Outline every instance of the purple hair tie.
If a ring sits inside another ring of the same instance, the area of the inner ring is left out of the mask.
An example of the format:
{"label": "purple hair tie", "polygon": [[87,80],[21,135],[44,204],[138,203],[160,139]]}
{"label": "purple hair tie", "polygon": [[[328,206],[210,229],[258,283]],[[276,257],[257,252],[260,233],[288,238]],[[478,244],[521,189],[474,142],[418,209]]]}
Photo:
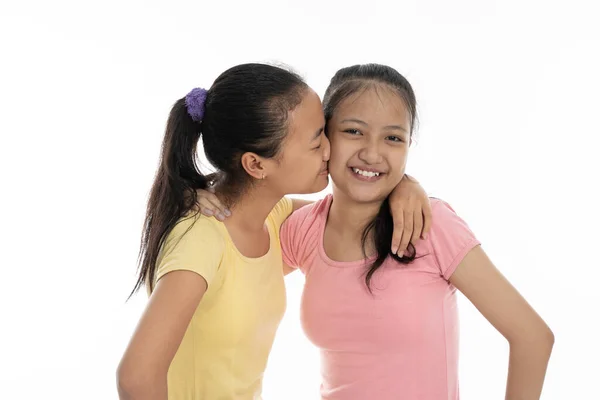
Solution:
{"label": "purple hair tie", "polygon": [[204,115],[205,107],[204,107],[207,95],[207,90],[202,88],[194,88],[186,95],[185,99],[185,103],[187,108],[187,112],[196,123],[202,121]]}

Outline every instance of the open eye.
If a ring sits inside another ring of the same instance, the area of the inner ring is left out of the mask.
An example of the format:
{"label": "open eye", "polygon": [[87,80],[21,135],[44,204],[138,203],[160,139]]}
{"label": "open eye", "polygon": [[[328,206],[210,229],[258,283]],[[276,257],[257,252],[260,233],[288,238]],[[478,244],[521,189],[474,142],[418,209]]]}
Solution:
{"label": "open eye", "polygon": [[344,131],[344,132],[349,134],[352,135],[358,135],[362,133],[357,129],[347,129],[345,130]]}
{"label": "open eye", "polygon": [[402,142],[405,141],[401,138],[397,136],[389,136],[385,139],[395,142]]}

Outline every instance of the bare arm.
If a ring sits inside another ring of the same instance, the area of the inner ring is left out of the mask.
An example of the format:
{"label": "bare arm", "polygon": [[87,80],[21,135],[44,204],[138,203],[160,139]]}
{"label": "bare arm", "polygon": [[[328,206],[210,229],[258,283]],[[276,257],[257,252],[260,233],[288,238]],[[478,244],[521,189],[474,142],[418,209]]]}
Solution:
{"label": "bare arm", "polygon": [[451,277],[450,282],[466,296],[482,314],[509,342],[510,349],[509,368],[506,395],[506,400],[536,400],[540,398],[547,367],[554,341],[553,333],[542,319],[519,293],[503,276],[495,267],[479,245],[467,254]]}
{"label": "bare arm", "polygon": [[[406,251],[409,243],[415,244],[419,238],[426,238],[431,228],[432,219],[430,202],[427,193],[417,180],[406,174],[390,195],[390,210],[393,218],[394,226],[391,246],[392,252],[400,255]],[[314,202],[298,199],[292,199],[293,211]],[[286,267],[284,267],[284,274],[286,274]]]}
{"label": "bare arm", "polygon": [[[391,251],[400,255],[406,251],[409,243],[415,244],[417,239],[426,237],[431,227],[431,206],[426,192],[417,180],[405,174],[403,178],[391,194],[389,199],[390,209],[394,224],[391,247]],[[232,214],[221,202],[211,189],[207,190],[197,189],[197,206],[204,215],[213,216],[222,221]],[[292,199],[292,213],[305,205],[313,203],[312,201],[297,199]]]}
{"label": "bare arm", "polygon": [[431,207],[428,195],[418,181],[409,175],[405,174],[403,178],[389,196],[390,211],[393,219],[394,226],[391,247],[391,252],[401,256],[405,253],[410,242],[414,245],[419,238],[425,239],[431,228],[432,218]]}
{"label": "bare arm", "polygon": [[172,360],[179,346],[192,317],[199,303],[207,289],[207,282],[199,275],[190,271],[172,271],[159,280],[146,308],[118,367],[117,378],[119,396],[121,400],[167,400],[168,396],[167,387],[167,373]]}
{"label": "bare arm", "polygon": [[[425,238],[431,228],[431,209],[427,193],[415,179],[406,174],[390,196],[390,207],[394,222],[394,227],[391,247],[393,252],[400,254],[407,250],[409,242],[415,243],[419,237]],[[227,218],[231,214],[212,191],[198,189],[197,194],[198,207],[205,216],[214,216],[221,221]],[[313,204],[315,201],[296,199],[292,198],[292,213],[305,205]],[[284,264],[283,269],[284,277],[297,269]]]}

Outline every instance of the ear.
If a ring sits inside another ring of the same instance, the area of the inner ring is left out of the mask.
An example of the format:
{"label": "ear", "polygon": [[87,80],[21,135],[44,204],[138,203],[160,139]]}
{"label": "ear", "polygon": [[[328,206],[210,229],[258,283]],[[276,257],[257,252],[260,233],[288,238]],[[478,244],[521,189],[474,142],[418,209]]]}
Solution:
{"label": "ear", "polygon": [[252,177],[259,180],[263,179],[267,176],[266,169],[265,160],[261,157],[254,153],[250,152],[247,152],[242,155],[241,160],[242,166],[247,173]]}

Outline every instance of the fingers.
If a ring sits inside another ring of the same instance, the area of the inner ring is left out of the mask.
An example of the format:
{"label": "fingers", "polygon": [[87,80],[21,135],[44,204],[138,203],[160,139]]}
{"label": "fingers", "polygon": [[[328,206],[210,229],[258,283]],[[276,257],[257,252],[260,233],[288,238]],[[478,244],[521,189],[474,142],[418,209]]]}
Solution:
{"label": "fingers", "polygon": [[207,216],[216,216],[217,214],[221,214],[221,211],[211,203],[205,198],[200,196],[197,200],[198,205],[200,209],[201,213]]}
{"label": "fingers", "polygon": [[408,213],[404,212],[404,225],[402,231],[402,236],[399,247],[397,253],[399,257],[402,257],[406,251],[411,239],[414,228],[413,213]]}
{"label": "fingers", "polygon": [[423,213],[421,209],[415,211],[413,214],[414,221],[413,226],[413,231],[411,236],[410,243],[415,244],[418,239],[422,236],[423,222]]}
{"label": "fingers", "polygon": [[222,222],[227,217],[231,215],[231,212],[223,205],[215,194],[208,191],[199,189],[197,192],[197,202],[199,206],[202,213],[207,216],[213,216]]}
{"label": "fingers", "polygon": [[397,254],[402,239],[402,235],[404,230],[404,216],[402,212],[393,215],[393,229],[391,249],[392,254]]}
{"label": "fingers", "polygon": [[421,238],[426,239],[431,229],[432,221],[432,215],[431,206],[429,201],[427,201],[424,205],[422,212],[423,214],[423,226]]}

